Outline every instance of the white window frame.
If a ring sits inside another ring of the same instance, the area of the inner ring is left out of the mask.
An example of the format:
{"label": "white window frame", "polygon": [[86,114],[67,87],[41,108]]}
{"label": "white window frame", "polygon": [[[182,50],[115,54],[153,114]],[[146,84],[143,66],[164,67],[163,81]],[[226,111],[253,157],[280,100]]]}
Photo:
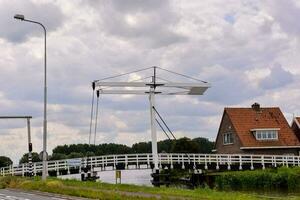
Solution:
{"label": "white window frame", "polygon": [[[227,132],[223,134],[223,145],[227,145],[234,144],[234,140],[233,133],[231,132]],[[231,142],[230,140],[231,137]]]}
{"label": "white window frame", "polygon": [[278,140],[278,131],[281,129],[277,128],[270,128],[266,129],[251,129],[251,130],[253,133],[256,139],[256,140],[261,141],[271,141]]}

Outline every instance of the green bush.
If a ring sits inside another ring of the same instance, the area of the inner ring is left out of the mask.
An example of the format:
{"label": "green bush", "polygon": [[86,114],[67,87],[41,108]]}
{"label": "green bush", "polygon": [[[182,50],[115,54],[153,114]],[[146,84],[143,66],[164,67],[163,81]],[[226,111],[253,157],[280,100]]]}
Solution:
{"label": "green bush", "polygon": [[237,190],[258,191],[270,191],[274,190],[279,191],[286,191],[291,192],[300,191],[300,168],[298,167],[290,168],[282,167],[277,169],[273,169],[250,171],[226,172],[217,177],[215,184],[217,189],[224,190]]}

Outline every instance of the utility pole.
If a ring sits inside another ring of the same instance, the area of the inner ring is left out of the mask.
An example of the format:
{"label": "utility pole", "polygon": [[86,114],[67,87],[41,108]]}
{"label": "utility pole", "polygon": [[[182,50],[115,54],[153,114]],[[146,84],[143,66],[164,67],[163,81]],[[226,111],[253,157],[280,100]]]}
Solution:
{"label": "utility pole", "polygon": [[37,21],[25,19],[24,15],[16,14],[14,17],[15,19],[31,23],[37,24],[43,28],[44,34],[44,111],[43,130],[43,163],[42,180],[46,180],[47,176],[47,133],[47,60],[46,37],[47,33],[46,28],[43,24]]}

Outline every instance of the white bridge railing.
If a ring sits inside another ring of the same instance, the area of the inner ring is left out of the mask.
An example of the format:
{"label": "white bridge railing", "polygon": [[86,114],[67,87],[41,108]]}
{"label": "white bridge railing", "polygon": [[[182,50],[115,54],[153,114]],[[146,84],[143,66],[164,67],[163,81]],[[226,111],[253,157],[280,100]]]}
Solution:
{"label": "white bridge railing", "polygon": [[[194,169],[214,169],[219,170],[221,167],[230,170],[233,166],[241,170],[244,168],[248,168],[252,170],[255,168],[260,168],[265,169],[266,167],[289,166],[300,166],[300,156],[276,155],[257,155],[235,154],[186,154],[182,153],[176,154],[171,154],[163,153],[159,155],[159,167],[161,168],[167,165],[172,169],[174,166],[183,168],[190,167]],[[152,164],[152,154],[125,154],[123,155],[110,155],[90,157],[51,161],[47,161],[47,166],[48,172],[56,172],[57,176],[64,170],[68,175],[74,171],[81,172],[81,169],[89,166],[96,171],[114,170],[122,165],[122,169],[129,169],[150,168]],[[0,169],[0,176],[25,176],[29,171],[29,164],[20,164],[22,165],[4,167]],[[42,162],[33,163],[33,172],[35,176],[42,172]]]}

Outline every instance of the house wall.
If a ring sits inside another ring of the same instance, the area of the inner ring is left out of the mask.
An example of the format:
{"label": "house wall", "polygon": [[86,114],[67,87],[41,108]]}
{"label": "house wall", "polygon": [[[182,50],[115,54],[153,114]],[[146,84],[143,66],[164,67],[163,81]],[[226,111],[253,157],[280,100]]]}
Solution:
{"label": "house wall", "polygon": [[299,154],[300,148],[298,149],[263,149],[243,150],[243,154],[256,154],[273,155],[294,155],[298,156]]}
{"label": "house wall", "polygon": [[294,132],[296,135],[299,141],[300,141],[300,130],[296,123],[294,122],[293,121],[292,127],[291,127]]}
{"label": "house wall", "polygon": [[[241,145],[240,141],[232,124],[231,121],[226,113],[224,113],[221,124],[220,125],[219,132],[217,138],[215,147],[216,151],[216,153],[223,154],[228,154],[243,153],[242,149],[241,151],[240,149]],[[223,134],[230,132],[233,134],[234,142],[233,144],[229,144],[225,145],[223,143]]]}

